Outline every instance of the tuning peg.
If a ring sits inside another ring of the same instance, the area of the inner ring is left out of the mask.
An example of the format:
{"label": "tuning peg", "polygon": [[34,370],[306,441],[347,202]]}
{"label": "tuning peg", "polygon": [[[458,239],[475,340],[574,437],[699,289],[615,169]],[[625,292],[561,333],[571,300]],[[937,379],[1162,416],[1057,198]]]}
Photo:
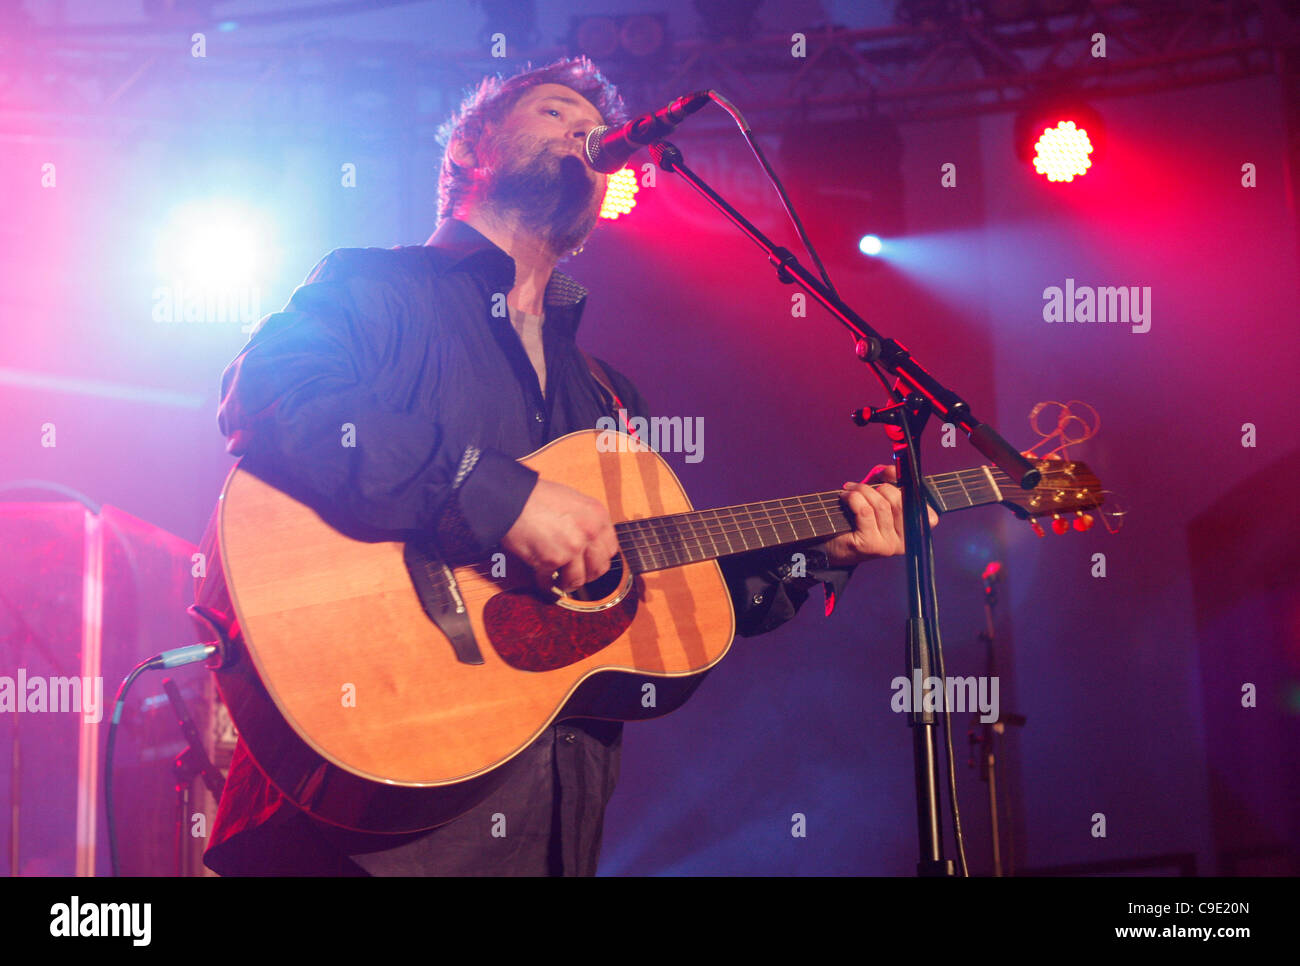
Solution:
{"label": "tuning peg", "polygon": [[1032,529],[1039,538],[1045,537],[1045,532],[1036,518],[1030,518],[1028,521]]}
{"label": "tuning peg", "polygon": [[1059,535],[1067,533],[1070,528],[1070,522],[1057,515],[1052,519],[1052,528],[1055,533]]}
{"label": "tuning peg", "polygon": [[1095,519],[1089,514],[1081,512],[1076,515],[1076,519],[1072,523],[1075,530],[1079,532],[1084,532],[1090,529],[1095,523]]}

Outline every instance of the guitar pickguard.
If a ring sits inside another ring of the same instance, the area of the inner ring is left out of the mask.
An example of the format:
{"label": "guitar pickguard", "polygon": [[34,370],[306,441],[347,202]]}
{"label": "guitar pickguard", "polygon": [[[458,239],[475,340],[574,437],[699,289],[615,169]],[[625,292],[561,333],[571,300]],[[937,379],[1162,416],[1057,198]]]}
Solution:
{"label": "guitar pickguard", "polygon": [[611,644],[625,632],[635,618],[642,583],[638,578],[624,597],[614,606],[604,610],[583,612],[571,610],[544,599],[532,588],[520,588],[502,591],[487,601],[483,611],[483,622],[491,645],[506,664],[520,671],[551,671],[578,663]]}

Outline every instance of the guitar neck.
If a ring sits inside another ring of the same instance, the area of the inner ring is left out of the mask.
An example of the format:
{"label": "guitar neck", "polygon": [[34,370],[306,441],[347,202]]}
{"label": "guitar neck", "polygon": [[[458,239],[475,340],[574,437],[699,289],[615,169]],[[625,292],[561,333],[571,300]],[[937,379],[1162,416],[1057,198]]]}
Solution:
{"label": "guitar neck", "polygon": [[[795,497],[625,521],[614,525],[625,558],[634,572],[649,572],[756,550],[827,538],[854,529],[853,520],[841,502],[838,489]],[[1005,474],[988,466],[924,477],[928,501],[941,513],[1002,501],[1002,489],[1015,485]]]}

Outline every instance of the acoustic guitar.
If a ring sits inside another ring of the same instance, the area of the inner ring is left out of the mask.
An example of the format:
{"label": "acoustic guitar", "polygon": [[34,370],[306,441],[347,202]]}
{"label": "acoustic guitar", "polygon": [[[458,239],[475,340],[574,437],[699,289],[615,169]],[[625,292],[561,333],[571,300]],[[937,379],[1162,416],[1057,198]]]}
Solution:
{"label": "acoustic guitar", "polygon": [[[837,490],[707,510],[694,510],[669,464],[637,440],[609,431],[587,430],[556,439],[520,461],[541,475],[603,501],[615,522],[620,551],[607,575],[568,595],[538,589],[532,569],[503,551],[475,561],[444,562],[434,545],[359,539],[326,522],[315,510],[238,464],[221,493],[220,549],[243,648],[216,673],[222,696],[253,757],[277,788],[301,808],[334,825],[361,831],[395,833],[432,828],[471,808],[507,777],[511,760],[555,720],[574,716],[637,721],[679,708],[729,649],[736,628],[731,599],[717,560],[730,554],[819,540],[854,528]],[[1027,492],[990,466],[926,477],[928,499],[939,513],[1000,502],[1026,517],[1058,518],[1102,505],[1100,483],[1083,463],[1045,459],[1041,485]]]}

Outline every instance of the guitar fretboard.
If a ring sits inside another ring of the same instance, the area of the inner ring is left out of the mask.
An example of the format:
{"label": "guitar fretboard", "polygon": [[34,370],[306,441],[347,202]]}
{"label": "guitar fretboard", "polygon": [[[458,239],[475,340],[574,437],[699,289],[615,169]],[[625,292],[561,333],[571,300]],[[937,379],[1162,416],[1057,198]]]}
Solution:
{"label": "guitar fretboard", "polygon": [[[801,496],[627,521],[615,524],[621,549],[633,572],[649,572],[750,551],[830,537],[854,529],[853,519],[840,500],[838,489]],[[1001,501],[1001,489],[1015,486],[1008,476],[995,468],[978,468],[924,477],[930,501],[940,513]]]}

